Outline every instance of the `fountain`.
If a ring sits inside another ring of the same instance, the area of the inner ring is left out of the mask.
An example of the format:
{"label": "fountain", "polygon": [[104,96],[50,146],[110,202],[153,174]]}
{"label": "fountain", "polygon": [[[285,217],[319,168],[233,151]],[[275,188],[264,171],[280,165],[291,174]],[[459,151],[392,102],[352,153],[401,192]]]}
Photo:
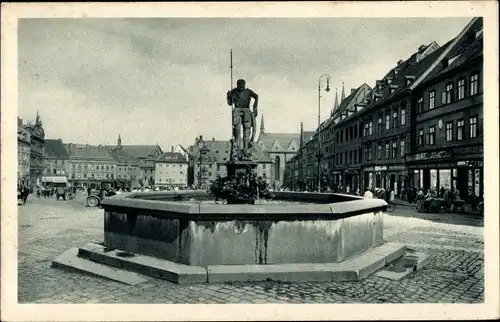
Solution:
{"label": "fountain", "polygon": [[[77,250],[79,259],[166,279],[179,283],[199,283],[229,281],[254,281],[270,279],[291,281],[350,280],[361,279],[405,254],[405,246],[383,242],[383,212],[387,206],[386,201],[375,199],[367,200],[356,196],[332,193],[313,193],[280,191],[270,192],[265,184],[255,177],[256,163],[250,160],[253,142],[245,126],[242,139],[239,134],[239,125],[246,122],[250,109],[235,107],[233,117],[233,133],[231,157],[227,164],[228,176],[215,181],[209,191],[144,192],[113,196],[103,200],[104,218],[104,242],[100,244],[90,244]],[[72,266],[60,259],[53,262],[55,266]],[[226,199],[226,204],[215,203],[215,199]],[[255,131],[254,117],[250,116],[250,123]],[[228,104],[235,100],[228,92]]]}

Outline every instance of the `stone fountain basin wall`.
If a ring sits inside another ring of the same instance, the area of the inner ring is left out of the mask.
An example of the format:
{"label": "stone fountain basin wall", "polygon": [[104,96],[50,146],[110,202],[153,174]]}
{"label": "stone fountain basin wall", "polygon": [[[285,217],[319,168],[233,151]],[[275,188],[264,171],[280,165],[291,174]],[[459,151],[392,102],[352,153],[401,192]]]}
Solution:
{"label": "stone fountain basin wall", "polygon": [[303,193],[276,193],[276,199],[316,202],[308,205],[292,204],[224,205],[201,203],[190,203],[179,201],[168,201],[186,196],[203,198],[203,193],[154,192],[133,194],[126,196],[117,196],[103,200],[103,207],[105,211],[104,228],[104,245],[110,248],[157,257],[183,264],[201,266],[214,265],[263,264],[301,263],[330,263],[339,262],[364,252],[383,243],[383,211],[386,206],[385,201],[376,199],[366,200],[346,195]]}

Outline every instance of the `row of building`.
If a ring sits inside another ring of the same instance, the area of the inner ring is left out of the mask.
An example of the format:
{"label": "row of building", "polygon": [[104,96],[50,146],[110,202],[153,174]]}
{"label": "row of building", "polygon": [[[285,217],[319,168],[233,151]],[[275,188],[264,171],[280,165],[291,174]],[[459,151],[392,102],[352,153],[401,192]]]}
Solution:
{"label": "row of building", "polygon": [[483,45],[483,18],[474,18],[458,36],[442,46],[435,42],[421,46],[409,59],[400,61],[372,87],[366,84],[352,90],[347,97],[342,96],[340,103],[336,101],[330,117],[312,134],[304,134],[297,154],[286,163],[285,185],[295,189],[318,190],[318,176],[322,186],[337,190],[363,191],[367,188],[380,187],[395,190],[397,195],[403,189],[410,187],[435,188],[440,189],[454,186],[460,190],[463,198],[471,193],[481,197],[483,193]]}

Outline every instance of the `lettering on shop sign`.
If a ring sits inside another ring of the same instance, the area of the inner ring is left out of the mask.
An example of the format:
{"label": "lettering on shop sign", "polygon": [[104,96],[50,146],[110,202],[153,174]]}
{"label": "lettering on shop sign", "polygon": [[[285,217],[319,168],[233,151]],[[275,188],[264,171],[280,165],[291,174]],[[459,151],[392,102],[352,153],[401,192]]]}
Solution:
{"label": "lettering on shop sign", "polygon": [[482,167],[483,165],[483,161],[478,161],[474,160],[476,161],[457,161],[457,166],[462,167]]}
{"label": "lettering on shop sign", "polygon": [[427,152],[410,155],[408,157],[409,161],[434,160],[432,159],[441,159],[445,158],[450,157],[450,153],[447,151],[437,151],[435,152]]}
{"label": "lettering on shop sign", "polygon": [[383,171],[387,170],[387,166],[375,166],[375,171]]}

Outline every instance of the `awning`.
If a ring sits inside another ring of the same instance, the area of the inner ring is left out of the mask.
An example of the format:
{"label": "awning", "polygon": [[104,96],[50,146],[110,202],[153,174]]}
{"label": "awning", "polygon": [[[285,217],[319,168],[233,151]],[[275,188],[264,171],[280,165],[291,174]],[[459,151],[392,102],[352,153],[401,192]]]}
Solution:
{"label": "awning", "polygon": [[63,176],[51,176],[47,177],[42,177],[42,182],[51,183],[68,183],[68,181],[67,177]]}

